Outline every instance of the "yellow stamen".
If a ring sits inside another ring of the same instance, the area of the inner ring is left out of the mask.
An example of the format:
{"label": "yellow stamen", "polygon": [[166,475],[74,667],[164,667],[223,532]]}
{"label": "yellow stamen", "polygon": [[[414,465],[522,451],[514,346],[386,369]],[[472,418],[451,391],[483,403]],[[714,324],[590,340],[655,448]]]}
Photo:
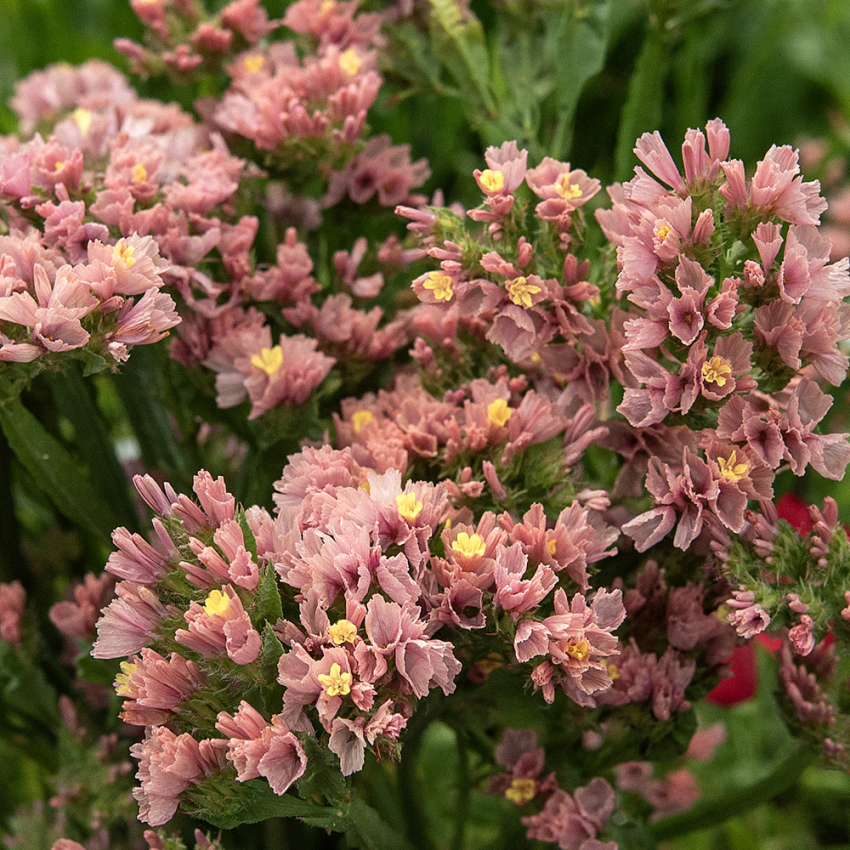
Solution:
{"label": "yellow stamen", "polygon": [[581,661],[585,660],[588,656],[590,647],[588,641],[584,639],[582,639],[572,644],[568,645],[565,649],[566,654],[575,659]]}
{"label": "yellow stamen", "polygon": [[736,450],[733,449],[728,459],[718,457],[717,461],[722,477],[728,480],[736,482],[747,476],[749,468],[749,463],[745,461],[737,462]]}
{"label": "yellow stamen", "polygon": [[526,778],[514,778],[509,787],[504,793],[505,798],[518,805],[523,805],[528,802],[535,796],[536,788],[536,783],[534,779]]}
{"label": "yellow stamen", "polygon": [[134,265],[136,261],[134,257],[135,252],[135,248],[122,239],[113,247],[113,261],[118,261],[125,267],[129,269]]}
{"label": "yellow stamen", "polygon": [[547,547],[550,555],[553,556],[555,555],[557,547],[557,542],[554,538],[547,540]]}
{"label": "yellow stamen", "polygon": [[423,502],[417,500],[415,492],[399,493],[396,497],[397,506],[400,517],[410,522],[414,522],[424,508]]}
{"label": "yellow stamen", "polygon": [[488,405],[487,411],[488,419],[491,423],[500,427],[505,425],[512,415],[513,411],[508,405],[505,399],[498,398]]}
{"label": "yellow stamen", "polygon": [[132,690],[129,685],[129,681],[137,665],[134,663],[123,660],[120,664],[120,673],[116,675],[114,685],[116,693],[120,696],[128,697],[132,697]]}
{"label": "yellow stamen", "polygon": [[229,609],[231,602],[230,598],[226,594],[215,588],[207,597],[203,606],[206,614],[211,616],[214,615],[225,617]]}
{"label": "yellow stamen", "polygon": [[319,7],[319,14],[323,16],[327,14],[335,8],[336,4],[335,0],[323,0]]}
{"label": "yellow stamen", "polygon": [[343,619],[329,627],[329,634],[334,644],[339,645],[346,643],[353,643],[357,633],[357,628],[350,620]]}
{"label": "yellow stamen", "polygon": [[93,115],[90,110],[82,108],[77,108],[72,114],[72,116],[77,125],[80,132],[83,136],[87,136],[89,132],[92,123]]}
{"label": "yellow stamen", "polygon": [[270,348],[262,348],[259,354],[251,357],[251,364],[271,376],[277,373],[283,365],[283,354],[280,345]]}
{"label": "yellow stamen", "polygon": [[541,287],[528,283],[526,277],[519,277],[513,280],[507,282],[507,288],[511,298],[514,304],[528,308],[532,307],[533,303],[531,296],[537,294],[541,291]]}
{"label": "yellow stamen", "polygon": [[615,664],[612,663],[607,665],[607,670],[608,674],[612,681],[614,681],[620,678],[620,674],[618,669]]}
{"label": "yellow stamen", "polygon": [[256,73],[262,70],[265,65],[265,58],[259,54],[254,54],[245,57],[242,63],[244,70],[250,73]]}
{"label": "yellow stamen", "polygon": [[575,200],[581,197],[583,193],[580,187],[576,184],[570,182],[570,172],[565,172],[555,181],[555,190],[561,197],[567,200]]}
{"label": "yellow stamen", "polygon": [[542,359],[541,355],[537,352],[533,352],[530,357],[531,362],[535,364],[540,363]]}
{"label": "yellow stamen", "polygon": [[495,194],[503,190],[505,183],[503,172],[496,170],[492,170],[488,168],[481,172],[479,179],[481,185],[489,194]]}
{"label": "yellow stamen", "polygon": [[435,299],[439,301],[449,301],[453,296],[453,282],[450,276],[437,272],[431,272],[423,283],[424,288],[433,292]]}
{"label": "yellow stamen", "polygon": [[368,480],[364,480],[359,484],[359,488],[363,490],[367,493],[371,493],[371,486]]}
{"label": "yellow stamen", "polygon": [[144,164],[140,162],[133,167],[132,180],[135,183],[139,183],[147,181],[148,177],[148,173]]}
{"label": "yellow stamen", "polygon": [[711,383],[715,383],[719,387],[724,387],[727,382],[726,376],[732,374],[732,368],[730,363],[726,359],[719,356],[713,356],[702,365],[701,373],[704,380]]}
{"label": "yellow stamen", "polygon": [[340,69],[350,76],[356,75],[360,69],[363,63],[362,59],[353,48],[347,48],[340,56],[339,61]]}
{"label": "yellow stamen", "polygon": [[477,534],[468,535],[467,532],[461,531],[451,545],[452,550],[468,558],[477,558],[483,556],[486,548],[485,540]]}
{"label": "yellow stamen", "polygon": [[349,672],[342,673],[339,663],[333,663],[329,674],[318,674],[317,678],[328,696],[344,696],[349,694],[351,690],[352,674]]}
{"label": "yellow stamen", "polygon": [[355,411],[352,415],[351,420],[355,434],[359,434],[363,426],[374,419],[373,414],[368,410],[362,409]]}

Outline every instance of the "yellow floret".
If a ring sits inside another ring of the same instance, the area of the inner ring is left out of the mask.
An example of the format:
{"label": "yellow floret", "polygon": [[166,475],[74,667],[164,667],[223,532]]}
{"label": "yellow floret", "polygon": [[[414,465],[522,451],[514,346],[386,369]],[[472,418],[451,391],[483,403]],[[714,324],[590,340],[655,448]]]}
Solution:
{"label": "yellow floret", "polygon": [[731,481],[736,482],[746,477],[749,469],[749,463],[745,461],[737,462],[736,450],[733,449],[728,459],[718,457],[717,461],[722,477]]}
{"label": "yellow floret", "polygon": [[251,364],[271,376],[277,373],[283,365],[283,354],[280,345],[270,348],[262,348],[259,354],[251,357]]}
{"label": "yellow floret", "polygon": [[116,675],[114,685],[116,693],[120,696],[132,697],[132,691],[129,686],[129,681],[137,665],[134,663],[123,660],[120,664],[120,673]]}
{"label": "yellow floret", "polygon": [[220,590],[214,589],[207,597],[203,606],[206,614],[210,616],[215,615],[225,617],[229,609],[231,602],[230,598]]}
{"label": "yellow floret", "polygon": [[369,410],[363,409],[355,411],[352,415],[351,420],[353,428],[355,434],[359,434],[363,426],[374,419],[373,415]]}
{"label": "yellow floret", "polygon": [[135,252],[135,248],[122,239],[117,242],[113,249],[113,261],[118,261],[128,269],[134,265],[136,261],[134,257]]}
{"label": "yellow floret", "polygon": [[337,663],[333,663],[329,674],[318,674],[317,678],[328,696],[344,696],[349,694],[351,690],[352,674],[349,672],[341,672],[341,666]]}
{"label": "yellow floret", "polygon": [[72,116],[77,125],[80,132],[83,136],[87,136],[89,132],[92,123],[93,115],[90,110],[81,107],[74,110]]}
{"label": "yellow floret", "polygon": [[531,296],[537,294],[541,291],[541,287],[528,283],[526,277],[519,277],[508,282],[507,286],[512,302],[516,305],[528,308],[532,307],[533,303]]}
{"label": "yellow floret", "polygon": [[140,162],[133,167],[132,179],[134,183],[139,183],[147,181],[148,177],[148,173],[144,164]]}
{"label": "yellow floret", "polygon": [[396,496],[396,500],[399,516],[409,522],[414,522],[424,508],[423,502],[418,500],[415,492],[400,493]]}
{"label": "yellow floret", "polygon": [[350,621],[346,619],[341,619],[336,623],[329,627],[329,634],[334,644],[339,645],[346,643],[352,643],[357,635],[357,627]]}
{"label": "yellow floret", "polygon": [[487,193],[495,194],[502,191],[505,184],[504,176],[502,172],[497,170],[485,169],[479,176],[480,183]]}
{"label": "yellow floret", "polygon": [[568,645],[565,649],[566,654],[575,659],[581,661],[585,660],[588,656],[590,647],[588,641],[582,638],[573,644]]}
{"label": "yellow floret", "polygon": [[243,68],[250,73],[256,73],[262,70],[265,64],[265,58],[261,55],[255,54],[247,56],[243,59]]}
{"label": "yellow floret", "polygon": [[463,531],[458,534],[456,540],[451,543],[452,550],[468,558],[475,558],[483,556],[486,548],[486,544],[482,537],[475,533],[469,535]]}
{"label": "yellow floret", "polygon": [[583,193],[579,185],[570,182],[570,172],[568,171],[561,175],[555,182],[555,190],[561,197],[567,200],[575,200],[582,197]]}
{"label": "yellow floret", "polygon": [[498,398],[488,405],[487,411],[488,419],[491,423],[500,427],[505,425],[512,415],[513,411],[508,405],[506,400],[502,398]]}
{"label": "yellow floret", "polygon": [[350,76],[356,75],[362,66],[363,61],[353,48],[348,48],[340,55],[339,62],[340,67],[344,72]]}
{"label": "yellow floret", "polygon": [[523,805],[528,802],[535,796],[536,788],[536,783],[534,779],[528,778],[514,778],[509,787],[504,793],[505,798],[518,805]]}
{"label": "yellow floret", "polygon": [[727,376],[732,374],[732,368],[730,363],[725,358],[718,356],[713,356],[702,365],[701,373],[705,381],[717,384],[718,387],[724,387],[727,382]]}
{"label": "yellow floret", "polygon": [[423,288],[432,291],[436,300],[450,301],[453,296],[453,282],[450,276],[437,272],[430,272],[423,284]]}

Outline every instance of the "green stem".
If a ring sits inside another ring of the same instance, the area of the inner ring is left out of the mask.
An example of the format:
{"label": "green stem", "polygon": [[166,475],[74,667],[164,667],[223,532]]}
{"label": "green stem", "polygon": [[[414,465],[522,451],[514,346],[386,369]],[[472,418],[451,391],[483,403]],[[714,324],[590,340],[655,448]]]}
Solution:
{"label": "green stem", "polygon": [[425,850],[433,850],[433,842],[428,832],[428,825],[422,804],[423,796],[420,792],[416,768],[419,753],[424,733],[430,723],[438,716],[442,694],[434,693],[423,701],[408,723],[403,740],[402,756],[397,770],[399,796],[405,819],[405,832],[413,846]]}
{"label": "green stem", "polygon": [[465,828],[469,813],[471,785],[470,781],[468,748],[465,737],[462,733],[457,732],[457,748],[459,760],[457,776],[457,796],[455,804],[455,826],[450,850],[463,850],[465,838]]}
{"label": "green stem", "polygon": [[0,432],[0,573],[5,581],[19,579],[27,588],[31,580],[31,575],[26,565],[20,546],[20,538],[12,487],[12,451],[1,429]]}
{"label": "green stem", "polygon": [[813,754],[806,749],[798,748],[776,765],[769,775],[749,787],[733,789],[719,797],[699,803],[687,812],[665,818],[650,826],[650,832],[659,841],[674,838],[697,830],[719,825],[725,821],[769,801],[795,785],[803,771],[813,760]]}

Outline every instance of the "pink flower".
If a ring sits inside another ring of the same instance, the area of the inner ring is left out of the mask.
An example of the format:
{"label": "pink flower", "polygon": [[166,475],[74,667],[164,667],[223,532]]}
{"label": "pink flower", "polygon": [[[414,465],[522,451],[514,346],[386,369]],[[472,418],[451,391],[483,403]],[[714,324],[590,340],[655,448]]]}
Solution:
{"label": "pink flower", "polygon": [[259,656],[262,645],[261,637],[253,627],[238,595],[230,584],[223,586],[221,590],[214,590],[209,593],[203,606],[193,601],[184,615],[189,630],[179,629],[175,632],[175,640],[207,658],[211,658],[225,653],[234,663],[242,665],[249,664]]}
{"label": "pink flower", "polygon": [[98,638],[95,642],[91,653],[94,658],[112,658],[129,656],[138,652],[148,643],[160,621],[169,611],[150,588],[128,581],[121,581],[115,588],[117,598],[103,611],[103,615],[97,623]]}
{"label": "pink flower", "polygon": [[22,639],[22,620],[26,598],[26,594],[23,587],[19,581],[0,584],[0,638],[14,647],[19,647]]}

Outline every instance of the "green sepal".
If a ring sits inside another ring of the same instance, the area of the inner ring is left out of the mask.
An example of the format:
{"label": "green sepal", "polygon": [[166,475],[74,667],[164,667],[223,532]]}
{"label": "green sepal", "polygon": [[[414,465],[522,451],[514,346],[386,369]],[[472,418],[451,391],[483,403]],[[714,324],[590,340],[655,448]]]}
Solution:
{"label": "green sepal", "polygon": [[281,597],[276,573],[273,565],[269,564],[261,568],[260,579],[255,598],[255,620],[258,624],[263,621],[273,624],[283,617]]}

